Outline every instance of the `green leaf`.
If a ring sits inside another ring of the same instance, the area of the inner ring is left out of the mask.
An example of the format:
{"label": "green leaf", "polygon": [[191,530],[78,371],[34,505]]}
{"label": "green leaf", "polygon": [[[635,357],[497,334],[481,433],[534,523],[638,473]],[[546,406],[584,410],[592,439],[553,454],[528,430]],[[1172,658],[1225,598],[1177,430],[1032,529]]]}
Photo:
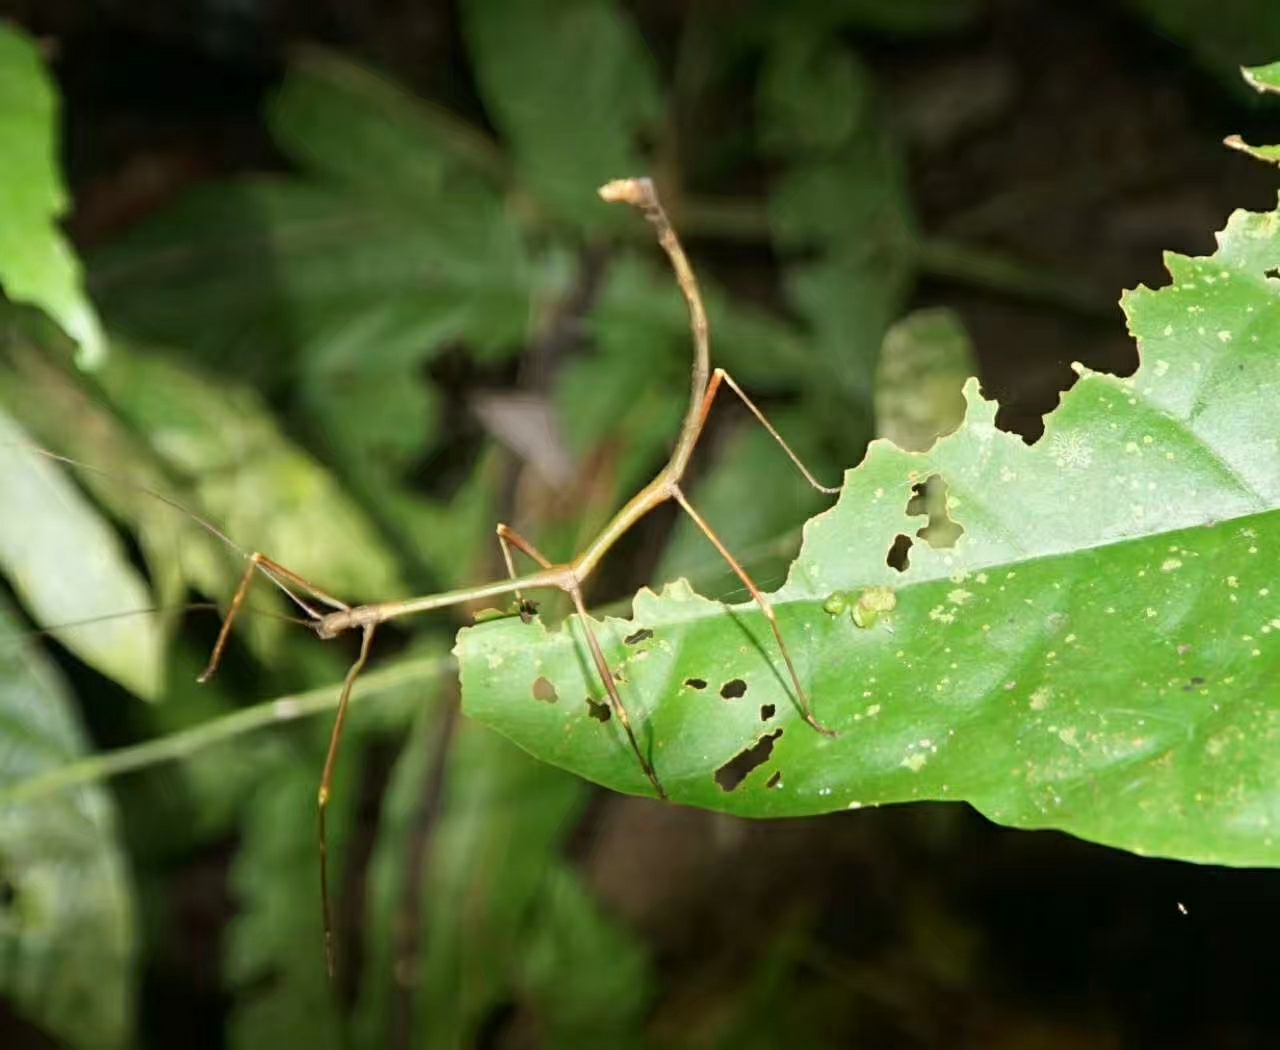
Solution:
{"label": "green leaf", "polygon": [[[298,1044],[322,1048],[351,1046],[348,1021],[325,966],[322,914],[317,865],[317,789],[332,722],[327,719],[298,727],[309,736],[294,736],[288,756],[260,770],[259,784],[246,810],[240,846],[230,876],[240,909],[229,928],[225,964],[228,986],[234,996],[228,1043],[235,1048]],[[347,887],[357,887],[361,874],[347,875],[355,819],[359,814],[362,750],[370,741],[403,732],[413,715],[421,711],[421,682],[394,685],[378,704],[353,704],[349,711],[328,812],[330,883],[338,938],[345,932]],[[350,964],[340,939],[338,967]]]}
{"label": "green leaf", "polygon": [[965,404],[962,392],[964,381],[978,372],[978,360],[959,316],[947,307],[918,310],[890,326],[882,345],[875,390],[876,417],[880,436],[909,451],[924,451],[937,437],[952,431],[963,421]]}
{"label": "green leaf", "polygon": [[469,0],[464,6],[464,27],[487,111],[509,146],[520,182],[558,219],[591,226],[622,222],[618,211],[583,193],[583,186],[598,186],[611,179],[640,173],[647,167],[636,147],[639,132],[659,118],[660,106],[656,76],[646,45],[621,6],[607,0]]}
{"label": "green leaf", "polygon": [[[669,450],[686,407],[692,346],[687,308],[667,271],[629,254],[611,260],[607,282],[588,319],[593,351],[566,364],[558,378],[554,396],[570,443],[583,459],[603,447],[620,449],[614,476],[616,499],[623,499],[646,481]],[[792,389],[814,362],[813,347],[793,327],[735,302],[713,283],[706,282],[702,292],[715,346],[716,362],[727,368],[741,383],[769,391]]]}
{"label": "green leaf", "polygon": [[[299,575],[319,581],[332,593],[380,599],[404,592],[397,565],[360,509],[345,495],[331,474],[285,437],[260,399],[247,387],[217,381],[160,357],[119,348],[98,379],[113,405],[164,457],[171,469],[190,479],[198,504],[247,550],[258,550],[285,561]],[[200,576],[212,567],[192,565],[193,578],[204,584],[205,593],[224,594],[224,575]]]}
{"label": "green leaf", "polygon": [[[310,363],[299,395],[303,404],[323,425],[323,436],[334,460],[344,465],[350,475],[374,473],[387,478],[397,478],[427,446],[434,434],[439,412],[437,392],[421,376],[422,331],[401,324],[394,306],[371,306],[367,312],[345,321],[331,333],[317,337],[310,352]],[[370,359],[369,348],[376,346],[380,351]]]}
{"label": "green leaf", "polygon": [[[762,142],[775,143],[790,162],[769,191],[769,211],[776,242],[785,264],[783,283],[789,302],[811,328],[814,357],[803,375],[814,407],[827,420],[850,418],[869,425],[876,360],[884,332],[901,307],[910,288],[918,249],[903,169],[892,143],[877,127],[872,110],[857,86],[865,77],[851,52],[834,46],[808,27],[801,35],[774,41],[758,101]],[[794,114],[800,99],[817,100],[808,121],[801,125]],[[852,457],[866,432],[856,426],[844,452]],[[840,129],[826,138],[814,128]],[[858,120],[851,119],[849,106],[859,106]]]}
{"label": "green leaf", "polygon": [[0,549],[0,567],[31,617],[84,661],[144,699],[156,699],[162,683],[162,637],[147,586],[131,563],[118,537],[54,461],[36,451],[33,441],[6,415],[0,412]]}
{"label": "green leaf", "polygon": [[320,177],[370,196],[403,195],[406,208],[411,211],[425,197],[434,196],[447,189],[445,181],[452,175],[483,176],[496,183],[504,178],[505,161],[494,143],[480,131],[442,107],[414,97],[389,80],[321,47],[303,46],[292,51],[289,72],[268,114],[275,141],[304,167]]}
{"label": "green leaf", "polygon": [[[582,784],[521,754],[501,738],[472,724],[459,725],[453,748],[442,750],[439,736],[449,728],[439,709],[424,717],[398,760],[383,808],[377,847],[369,868],[367,963],[355,1024],[359,1045],[384,1046],[393,1040],[386,991],[396,974],[417,974],[413,992],[423,1045],[469,1045],[494,1007],[518,999],[536,1012],[541,1027],[555,1031],[554,1046],[572,1045],[585,1034],[617,1033],[632,1028],[646,989],[644,959],[633,941],[601,916],[558,854],[583,801]],[[418,839],[429,798],[427,781],[441,774],[433,761],[446,755],[443,794],[425,842]],[[418,871],[419,930],[406,937],[408,876]],[[412,866],[412,851],[426,847],[429,852],[422,870]],[[622,1045],[610,1039],[590,1045]]]}
{"label": "green leaf", "polygon": [[770,51],[759,88],[760,147],[770,155],[783,159],[795,156],[797,151],[812,153],[832,152],[848,144],[871,117],[871,78],[865,66],[830,36],[798,31],[778,39]]}
{"label": "green leaf", "polygon": [[[1280,61],[1269,65],[1251,68],[1242,68],[1241,72],[1246,82],[1260,93],[1280,93]],[[1237,135],[1231,135],[1224,140],[1227,146],[1244,152],[1262,161],[1280,164],[1280,146],[1252,146],[1246,143]]]}
{"label": "green leaf", "polygon": [[[279,734],[261,733],[195,751],[177,762],[152,768],[148,774],[155,783],[145,801],[150,817],[139,834],[154,836],[155,847],[170,856],[195,844],[208,844],[236,832],[247,802],[270,775],[292,757],[289,742]],[[221,675],[202,683],[197,679],[210,659],[207,643],[198,646],[183,639],[171,650],[169,680],[164,703],[146,708],[145,729],[151,738],[172,738],[181,733],[234,716],[240,698],[234,689]],[[138,850],[138,829],[130,843]]]}
{"label": "green leaf", "polygon": [[[321,912],[316,864],[316,767],[301,758],[275,770],[260,786],[247,810],[240,847],[230,877],[241,910],[229,929],[226,965],[228,984],[236,997],[229,1021],[228,1046],[237,1047],[304,1045],[321,1049],[344,1047],[343,1022],[325,970]],[[342,857],[356,788],[349,761],[339,764],[329,819],[331,856]]]}
{"label": "green leaf", "polygon": [[558,377],[554,395],[568,442],[581,459],[616,441],[620,461],[614,469],[616,488],[628,491],[640,486],[665,454],[683,412],[690,354],[687,322],[678,294],[672,294],[669,278],[662,282],[657,272],[626,256],[612,268],[610,278],[588,320],[594,351],[567,364]]}
{"label": "green leaf", "polygon": [[[836,507],[812,520],[787,584],[774,598],[780,626],[819,717],[840,735],[824,738],[800,721],[769,629],[751,605],[727,609],[676,587],[637,596],[634,618],[596,627],[641,741],[672,800],[756,816],[798,815],[910,799],[965,799],[1003,824],[1053,828],[1141,852],[1241,865],[1280,864],[1276,820],[1280,718],[1271,699],[1280,675],[1280,608],[1273,593],[1280,544],[1280,468],[1273,408],[1280,393],[1280,283],[1268,275],[1280,262],[1280,213],[1236,212],[1210,258],[1169,257],[1170,287],[1129,293],[1124,303],[1144,361],[1131,379],[1082,372],[1033,447],[994,427],[995,409],[969,382],[965,423],[924,453],[907,453],[878,440],[847,480]],[[622,791],[649,790],[615,720],[595,721],[584,698],[600,698],[578,619],[565,630],[505,619],[462,631],[457,644],[466,710],[539,756]],[[915,485],[936,473],[948,486],[950,515],[965,529],[953,549],[911,546],[909,568],[899,574],[884,559],[896,536],[911,537],[922,522],[905,511]],[[830,598],[892,588],[874,623],[859,628]]]}
{"label": "green leaf", "polygon": [[305,178],[253,177],[201,188],[93,259],[92,279],[113,322],[148,340],[190,347],[221,367],[281,383],[313,368],[336,332],[368,331],[359,355],[373,376],[403,365],[406,345],[415,347],[413,362],[421,363],[447,342],[466,341],[480,354],[507,353],[524,339],[533,280],[530,262],[488,172],[500,162],[481,135],[377,76],[319,50],[302,50],[270,111],[271,126],[278,142],[302,163]]}
{"label": "green leaf", "polygon": [[976,0],[834,0],[802,0],[785,6],[787,16],[811,25],[833,29],[846,26],[898,33],[929,33],[956,28],[970,22],[982,7]]}
{"label": "green leaf", "polygon": [[[222,583],[208,594],[230,594],[242,567],[237,557],[213,536],[185,520],[184,514],[152,494],[166,493],[195,508],[196,494],[176,489],[157,453],[115,415],[98,390],[81,372],[56,364],[52,356],[17,338],[7,346],[6,367],[0,368],[0,402],[24,428],[50,451],[88,465],[88,469],[72,471],[77,481],[110,516],[132,528],[143,556],[157,608],[156,623],[162,640],[168,640],[182,611],[189,585],[211,584],[220,577]],[[207,567],[203,574],[191,571],[194,564]]]}
{"label": "green leaf", "polygon": [[[52,450],[87,463],[82,482],[115,516],[135,528],[162,610],[157,617],[117,617],[70,633],[104,634],[103,647],[115,663],[96,665],[131,688],[148,666],[115,640],[130,631],[151,632],[156,661],[189,589],[225,602],[235,593],[248,551],[259,550],[334,593],[377,600],[405,593],[397,562],[370,521],[326,469],[286,438],[256,393],[117,342],[110,360],[88,386],[82,377],[58,369],[31,347],[11,347],[10,370],[0,370],[0,402],[20,413]],[[86,549],[65,539],[46,553],[54,568],[36,578],[68,572],[67,606],[36,615],[40,622],[51,627],[104,614],[153,607],[153,599],[129,601],[129,589],[106,581],[100,614],[78,594],[81,571],[67,550]],[[249,641],[263,654],[280,640],[282,624],[263,616],[238,620]],[[196,514],[236,542],[222,541],[190,518]],[[260,607],[271,598],[271,588],[258,582],[252,603]],[[28,543],[43,534],[24,529]]]}
{"label": "green leaf", "polygon": [[247,375],[288,376],[291,364],[306,360],[311,338],[373,307],[398,310],[403,330],[416,329],[422,338],[424,356],[447,341],[465,339],[489,354],[519,344],[527,322],[530,279],[522,245],[496,197],[477,184],[453,188],[448,195],[424,196],[411,216],[389,196],[371,200],[346,191],[264,176],[198,190],[94,259],[92,276],[109,316],[125,330],[151,341],[184,345],[226,368],[234,364]]}
{"label": "green leaf", "polygon": [[838,412],[865,427],[872,415],[876,362],[885,331],[903,303],[911,275],[903,257],[891,258],[857,249],[838,249],[816,263],[793,263],[785,277],[786,292],[796,309],[811,323],[817,358],[815,367],[804,377],[817,405],[836,403]]}
{"label": "green leaf", "polygon": [[492,554],[496,493],[501,483],[502,465],[490,451],[479,459],[464,483],[446,500],[428,500],[396,489],[383,510],[408,536],[415,553],[439,580],[449,587],[461,587],[474,580],[475,566]]}
{"label": "green leaf", "polygon": [[[397,762],[383,807],[377,846],[369,866],[367,964],[354,1023],[359,1046],[387,1046],[394,1039],[386,992],[394,980],[413,979],[416,1042],[431,1046],[471,1045],[490,1011],[519,994],[520,962],[543,932],[537,928],[545,914],[563,839],[583,803],[583,786],[566,775],[526,757],[501,738],[473,724],[461,723],[448,750],[440,747],[439,733],[450,731],[439,707],[421,720]],[[443,794],[430,814],[430,834],[420,842],[428,779],[441,775],[433,761],[445,756]],[[406,905],[407,877],[418,871],[419,929],[410,932]],[[414,868],[410,851],[426,847],[429,852],[422,868]]]}
{"label": "green leaf", "polygon": [[424,932],[420,993],[415,1002],[422,1045],[468,1045],[485,1013],[510,995],[519,949],[527,934],[527,926],[565,836],[585,801],[582,785],[557,770],[525,759],[500,737],[463,722],[454,743],[442,817],[436,828],[428,875],[430,892],[424,896]]}
{"label": "green leaf", "polygon": [[1273,145],[1269,146],[1253,146],[1247,143],[1238,135],[1227,136],[1224,142],[1227,146],[1252,156],[1256,159],[1266,162],[1280,164],[1280,146]]}
{"label": "green leaf", "polygon": [[[132,890],[116,830],[113,800],[102,786],[94,784],[0,807],[0,995],[19,1012],[65,1045],[95,1050],[132,1045],[135,937]],[[0,602],[0,790],[81,757],[87,744],[66,686],[56,669],[29,639],[8,606]]]}
{"label": "green leaf", "polygon": [[275,138],[303,166],[303,178],[253,177],[198,190],[94,259],[93,280],[115,325],[148,340],[188,348],[212,368],[265,385],[302,412],[301,429],[312,435],[370,506],[384,506],[394,495],[402,472],[428,452],[434,433],[434,396],[424,367],[442,348],[461,343],[481,360],[505,357],[523,345],[540,286],[556,282],[553,269],[533,262],[498,190],[505,176],[503,158],[480,133],[372,73],[317,49],[300,49],[269,116]]}
{"label": "green leaf", "polygon": [[57,165],[58,96],[33,40],[9,23],[0,25],[0,141],[3,145],[4,164],[0,168],[0,283],[10,300],[35,304],[54,318],[79,346],[79,362],[86,368],[98,366],[104,358],[107,345],[95,310],[83,289],[80,263],[56,222],[67,209],[67,196]]}
{"label": "green leaf", "polygon": [[[429,779],[439,775],[434,760],[441,754],[439,734],[448,731],[443,704],[435,703],[423,707],[392,770],[380,810],[376,843],[370,858],[366,882],[364,955],[366,960],[352,1027],[358,1034],[355,1044],[370,1047],[391,1045],[396,1036],[390,989],[401,995],[405,976],[413,971],[406,956],[409,942],[416,944],[427,928],[413,929],[406,901],[412,873],[422,873],[412,852],[431,844],[431,825],[424,833]],[[431,891],[425,884],[418,888],[425,895]]]}
{"label": "green leaf", "polygon": [[608,919],[568,864],[560,859],[549,864],[530,933],[522,953],[520,981],[548,1035],[548,1045],[567,1048],[643,1046],[643,1013],[653,987],[644,952],[636,938]]}
{"label": "green leaf", "polygon": [[1280,60],[1267,65],[1241,69],[1241,73],[1247,83],[1261,93],[1271,92],[1280,93]]}

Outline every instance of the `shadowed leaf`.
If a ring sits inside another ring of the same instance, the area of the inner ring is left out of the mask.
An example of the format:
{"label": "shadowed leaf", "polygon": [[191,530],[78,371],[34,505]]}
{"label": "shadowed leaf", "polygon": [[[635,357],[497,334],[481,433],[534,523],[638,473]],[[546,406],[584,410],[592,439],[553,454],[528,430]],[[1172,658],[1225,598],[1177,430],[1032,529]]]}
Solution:
{"label": "shadowed leaf", "polygon": [[[17,1011],[59,1039],[62,1046],[96,1050],[131,1046],[134,986],[133,956],[135,945],[132,889],[116,830],[114,803],[102,785],[92,784],[0,807],[0,993]],[[61,675],[23,633],[13,613],[0,602],[0,789],[27,780],[82,756],[87,744]]]}

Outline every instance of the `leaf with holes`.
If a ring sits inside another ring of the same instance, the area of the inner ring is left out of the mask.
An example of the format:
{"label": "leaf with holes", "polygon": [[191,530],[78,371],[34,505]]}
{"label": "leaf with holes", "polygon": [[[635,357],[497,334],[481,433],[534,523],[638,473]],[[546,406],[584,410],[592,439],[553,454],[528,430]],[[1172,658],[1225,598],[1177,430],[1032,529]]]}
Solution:
{"label": "leaf with holes", "polygon": [[[632,621],[608,620],[595,627],[644,750],[673,801],[755,816],[799,815],[912,799],[965,799],[1003,824],[1054,828],[1137,851],[1230,864],[1280,864],[1280,708],[1273,699],[1280,674],[1280,452],[1274,407],[1280,392],[1280,280],[1280,213],[1235,213],[1210,258],[1167,257],[1173,284],[1129,293],[1123,302],[1144,363],[1131,379],[1081,372],[1033,447],[994,426],[996,406],[968,382],[966,421],[924,453],[908,453],[880,439],[847,478],[835,507],[811,520],[786,585],[773,596],[780,627],[819,718],[839,735],[823,737],[801,720],[775,641],[757,608],[710,603],[680,584],[638,594]],[[559,631],[509,618],[462,631],[458,646],[466,709],[539,756],[622,791],[650,790],[592,671],[578,619]],[[950,533],[954,547],[935,549],[919,536],[926,523],[905,511],[933,476],[941,477],[951,521],[930,521],[927,536]],[[542,677],[558,698],[542,703],[532,693]],[[897,546],[901,571],[886,563]]]}

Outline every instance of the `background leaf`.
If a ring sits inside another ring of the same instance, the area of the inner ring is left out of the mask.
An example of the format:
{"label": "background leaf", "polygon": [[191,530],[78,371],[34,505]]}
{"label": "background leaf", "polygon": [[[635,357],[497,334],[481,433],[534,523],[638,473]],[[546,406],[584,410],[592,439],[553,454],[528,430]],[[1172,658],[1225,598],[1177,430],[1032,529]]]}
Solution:
{"label": "background leaf", "polygon": [[1280,92],[1280,62],[1273,62],[1268,65],[1243,69],[1242,72],[1247,83],[1260,92]]}
{"label": "background leaf", "polygon": [[[135,928],[132,888],[116,829],[114,803],[102,786],[88,785],[0,808],[0,993],[20,1013],[54,1035],[67,1046],[89,1050],[130,1046],[133,1026]],[[62,676],[22,632],[15,613],[0,601],[0,788],[6,788],[73,760],[85,752],[87,743]]]}
{"label": "background leaf", "polygon": [[513,972],[534,906],[558,847],[584,800],[580,784],[561,772],[527,760],[502,739],[478,727],[463,724],[453,749],[443,811],[436,827],[424,903],[420,990],[416,1003],[417,1030],[432,1045],[471,1041],[488,1010],[510,992]]}
{"label": "background leaf", "polygon": [[154,605],[146,584],[130,563],[117,536],[53,461],[35,451],[34,445],[9,417],[0,412],[0,483],[9,511],[0,514],[0,567],[32,616],[77,655],[142,698],[155,699],[160,691],[162,675],[161,638],[157,621],[148,614]]}
{"label": "background leaf", "polygon": [[[858,422],[845,448],[860,444],[871,424],[875,363],[885,330],[900,308],[914,277],[915,233],[900,163],[867,98],[866,71],[849,50],[810,29],[772,44],[758,102],[762,147],[786,158],[788,164],[769,191],[769,217],[781,251],[794,256],[784,274],[784,288],[790,305],[811,327],[815,358],[803,375],[816,409],[827,417]],[[800,99],[810,100],[808,124],[824,132],[807,131],[793,116]]]}
{"label": "background leaf", "polygon": [[403,591],[397,567],[369,521],[320,464],[283,436],[260,400],[250,388],[213,380],[154,355],[121,352],[99,379],[113,404],[167,459],[172,468],[195,480],[198,503],[245,545],[264,552],[289,551],[290,567],[303,577],[325,575],[326,585],[349,594],[383,598]]}
{"label": "background leaf", "polygon": [[509,147],[521,181],[554,218],[579,224],[617,224],[616,212],[581,190],[646,168],[636,147],[639,132],[658,118],[659,96],[652,64],[643,41],[622,8],[603,0],[466,0],[464,22],[486,109]]}
{"label": "background leaf", "polygon": [[807,23],[826,21],[832,27],[868,28],[897,33],[935,32],[954,28],[969,22],[981,9],[981,5],[971,0],[845,0],[827,3],[816,0],[801,0],[800,4],[788,5],[790,16],[797,10],[802,12]]}
{"label": "background leaf", "polygon": [[[314,809],[317,780],[313,762],[295,760],[264,780],[247,811],[244,839],[232,876],[241,914],[231,928],[227,962],[229,983],[239,993],[230,1026],[229,1045],[248,1048],[302,1039],[315,1048],[344,1046],[342,1015],[331,993],[323,962],[323,940],[316,862],[316,834],[314,822],[301,823],[296,819],[299,813]],[[355,785],[348,765],[339,771],[341,786],[329,819],[332,850],[342,850],[346,842]]]}
{"label": "background leaf", "polygon": [[924,451],[937,437],[953,431],[963,420],[965,405],[962,388],[967,377],[977,374],[978,364],[972,345],[957,313],[943,307],[915,311],[893,324],[886,333],[880,358],[875,389],[875,405],[880,436],[907,451]]}
{"label": "background leaf", "polygon": [[81,365],[94,368],[103,360],[107,346],[96,311],[83,290],[80,264],[56,223],[67,209],[68,201],[57,165],[57,96],[34,43],[26,34],[7,22],[0,26],[0,142],[4,142],[5,162],[0,168],[0,197],[5,203],[0,212],[0,284],[11,301],[31,303],[48,312],[79,345]]}

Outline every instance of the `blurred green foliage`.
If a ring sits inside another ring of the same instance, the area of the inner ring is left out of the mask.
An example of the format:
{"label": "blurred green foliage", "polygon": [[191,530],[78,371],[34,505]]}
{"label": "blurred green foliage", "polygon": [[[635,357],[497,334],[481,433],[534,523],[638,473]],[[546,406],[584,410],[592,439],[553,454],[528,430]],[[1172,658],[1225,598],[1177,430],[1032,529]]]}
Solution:
{"label": "blurred green foliage", "polygon": [[[204,184],[88,258],[88,284],[112,334],[112,352],[89,374],[72,367],[68,334],[92,361],[96,328],[55,225],[65,200],[52,157],[52,97],[30,41],[0,30],[0,139],[15,158],[0,177],[23,206],[0,215],[0,278],[6,290],[0,384],[6,435],[0,453],[0,565],[29,622],[5,614],[0,649],[0,995],[70,1047],[126,1046],[132,1039],[138,966],[155,957],[167,917],[156,893],[173,858],[232,839],[234,914],[222,963],[230,1044],[331,1046],[467,1045],[508,1009],[546,1046],[647,1046],[644,1019],[665,991],[641,941],[603,912],[564,850],[589,796],[583,784],[472,723],[454,723],[449,682],[428,674],[355,705],[335,791],[333,837],[342,964],[336,993],[324,977],[315,858],[314,793],[329,728],[282,699],[274,728],[208,746],[120,781],[19,798],[34,777],[92,757],[82,718],[119,743],[191,739],[248,703],[337,682],[346,659],[267,615],[244,617],[221,678],[197,690],[209,635],[177,614],[192,596],[228,602],[244,561],[156,493],[203,517],[246,550],[261,549],[345,600],[369,600],[485,579],[501,571],[490,530],[505,517],[554,558],[572,553],[666,456],[687,397],[689,342],[684,306],[642,222],[592,195],[603,179],[651,170],[693,250],[749,239],[769,253],[769,297],[730,266],[702,272],[717,360],[763,401],[793,444],[825,479],[858,460],[873,432],[880,343],[908,300],[923,254],[901,155],[848,29],[894,34],[950,32],[980,13],[969,0],[868,0],[744,5],[730,32],[688,34],[677,70],[658,62],[623,6],[604,0],[469,0],[460,5],[465,47],[487,126],[479,126],[330,51],[298,49],[265,118],[289,170]],[[817,501],[762,434],[725,414],[699,459],[690,494],[765,583],[776,583]],[[762,1033],[810,1034],[848,1021],[849,1006],[795,986],[801,922],[766,953],[744,994],[671,1046],[774,1045]],[[737,587],[684,522],[663,548],[614,569],[610,592],[685,573],[714,595]],[[750,99],[750,129],[704,140],[681,133],[700,97],[720,92]],[[32,443],[98,467],[35,483],[54,504],[34,527],[11,513],[19,476],[60,472]],[[440,655],[458,623],[443,617],[405,626],[397,641],[410,654]],[[93,622],[56,637],[95,673],[50,662],[24,629],[63,627],[69,618]],[[697,192],[742,166],[766,189],[756,200],[714,199]],[[285,611],[278,597],[257,593],[250,605],[267,614]],[[534,414],[485,394],[517,389]],[[62,332],[19,303],[43,307]]]}

